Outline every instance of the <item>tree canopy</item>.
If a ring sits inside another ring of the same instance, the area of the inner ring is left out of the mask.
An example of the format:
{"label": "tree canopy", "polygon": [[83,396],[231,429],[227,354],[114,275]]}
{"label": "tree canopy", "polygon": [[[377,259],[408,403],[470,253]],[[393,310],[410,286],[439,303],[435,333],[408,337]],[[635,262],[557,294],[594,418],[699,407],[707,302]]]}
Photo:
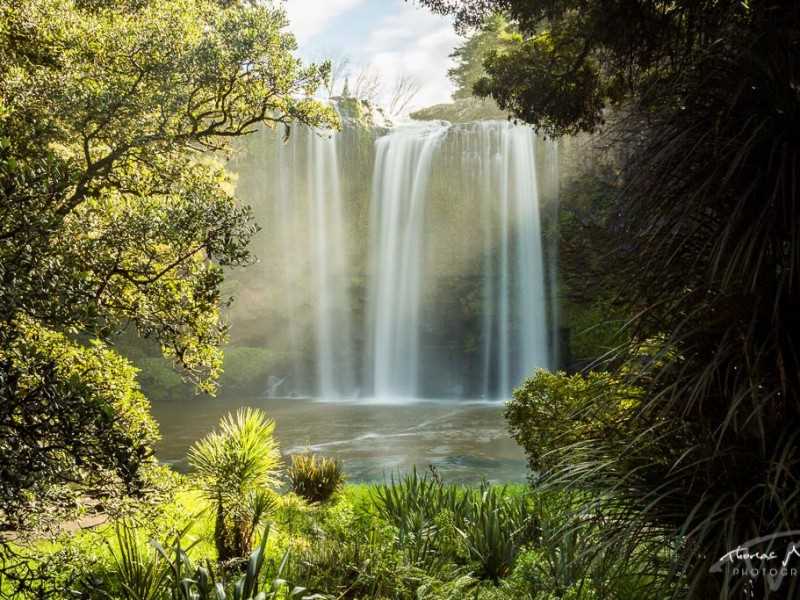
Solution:
{"label": "tree canopy", "polygon": [[165,356],[202,389],[213,393],[227,328],[221,317],[223,267],[245,265],[251,260],[246,245],[256,229],[248,208],[237,204],[223,163],[230,141],[263,126],[339,126],[336,112],[312,99],[328,72],[328,64],[304,66],[293,55],[296,45],[283,12],[269,4],[204,0],[11,0],[0,7],[0,430],[0,521],[14,524],[43,485],[89,483],[93,473],[110,472],[132,493],[156,433],[130,366],[112,347],[113,335],[126,327],[158,342]]}
{"label": "tree canopy", "polygon": [[501,15],[493,15],[486,20],[475,34],[468,37],[464,43],[454,49],[450,56],[455,62],[455,66],[448,70],[448,76],[457,88],[452,97],[456,100],[472,98],[474,93],[474,86],[486,75],[484,63],[491,54],[497,52],[502,45],[504,40],[511,40],[507,22]]}
{"label": "tree canopy", "polygon": [[[797,3],[684,0],[678,2],[625,0],[606,1],[422,0],[435,11],[454,15],[462,29],[476,28],[495,11],[505,16],[516,30],[515,39],[486,57],[486,75],[473,86],[476,93],[493,97],[503,109],[553,135],[599,131],[616,151],[621,172],[621,190],[610,212],[608,244],[600,280],[611,286],[631,314],[632,343],[610,361],[609,367],[628,361],[627,377],[645,390],[640,407],[630,417],[637,433],[611,448],[604,439],[594,439],[595,459],[578,466],[562,462],[558,476],[616,498],[629,514],[640,513],[645,531],[685,536],[681,556],[695,597],[732,597],[747,585],[752,598],[769,594],[765,580],[735,580],[709,575],[709,563],[746,540],[765,533],[792,529],[800,516],[794,502],[800,470],[795,441],[800,422],[800,350],[797,345],[800,257],[797,180],[800,176],[800,51],[800,7]],[[660,338],[659,349],[649,360],[637,355],[637,346]]]}

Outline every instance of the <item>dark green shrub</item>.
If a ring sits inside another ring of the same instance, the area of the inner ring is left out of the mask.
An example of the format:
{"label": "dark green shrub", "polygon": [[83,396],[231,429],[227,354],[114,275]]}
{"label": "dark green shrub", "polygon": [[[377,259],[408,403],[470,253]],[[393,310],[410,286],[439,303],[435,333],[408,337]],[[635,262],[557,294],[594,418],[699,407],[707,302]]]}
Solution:
{"label": "dark green shrub", "polygon": [[291,465],[287,472],[292,491],[310,502],[324,502],[331,498],[334,493],[341,488],[344,483],[345,479],[341,463],[337,460],[326,457],[321,457],[314,455],[294,455],[291,459]]}
{"label": "dark green shrub", "polygon": [[[567,598],[577,600],[660,600],[668,596],[663,586],[653,587],[654,575],[660,568],[658,563],[669,560],[670,544],[652,544],[631,527],[631,523],[619,519],[604,503],[597,503],[586,493],[549,490],[533,492],[529,509],[535,517],[535,534],[517,556],[513,571],[507,581],[523,598],[526,593],[535,598]],[[626,543],[615,545],[615,534],[624,529],[628,537]]]}
{"label": "dark green shrub", "polygon": [[624,384],[621,380],[606,372],[591,372],[587,375],[577,374],[569,376],[562,372],[554,373],[539,371],[514,392],[513,400],[506,407],[506,416],[512,436],[525,449],[531,469],[535,475],[552,468],[566,455],[572,463],[578,463],[585,447],[598,440],[607,445],[615,439],[625,439],[628,431],[626,421],[640,402],[642,391],[638,388]]}
{"label": "dark green shrub", "polygon": [[414,598],[415,569],[407,564],[402,553],[394,546],[391,532],[386,531],[386,527],[373,521],[354,519],[346,530],[337,531],[321,530],[311,546],[300,551],[292,575],[313,593],[320,594],[320,598]]}

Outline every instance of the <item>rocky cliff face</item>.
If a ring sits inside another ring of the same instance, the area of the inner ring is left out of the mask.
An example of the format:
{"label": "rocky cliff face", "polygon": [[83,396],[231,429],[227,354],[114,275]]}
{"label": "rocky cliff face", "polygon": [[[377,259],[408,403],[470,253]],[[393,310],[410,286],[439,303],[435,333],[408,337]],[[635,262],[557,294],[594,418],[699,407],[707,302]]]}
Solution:
{"label": "rocky cliff face", "polygon": [[[370,286],[374,283],[376,171],[410,185],[419,174],[376,169],[378,141],[395,131],[380,110],[352,98],[336,98],[343,128],[339,133],[293,129],[287,142],[278,131],[263,130],[250,137],[230,167],[237,173],[237,197],[252,207],[261,231],[252,245],[259,264],[229,275],[228,287],[237,299],[229,311],[233,347],[270,349],[268,365],[264,367],[266,390],[268,375],[285,382],[282,391],[311,396],[318,393],[320,344],[330,346],[336,355],[326,369],[335,381],[342,370],[352,370],[368,386],[370,342]],[[421,393],[438,397],[449,395],[477,397],[482,394],[486,325],[502,318],[486,300],[486,276],[486,265],[499,261],[500,247],[487,240],[487,223],[496,223],[491,236],[499,236],[504,172],[499,165],[509,150],[502,141],[509,124],[485,122],[492,113],[483,106],[482,123],[459,122],[479,110],[473,105],[471,114],[464,109],[454,124],[431,124],[442,135],[429,165],[430,176],[425,189],[421,258],[419,273],[422,297],[420,323]],[[557,202],[557,173],[554,146],[537,137],[524,164],[536,186],[544,232],[552,219]],[[332,304],[325,336],[320,336],[320,302]],[[547,239],[542,239],[544,262],[553,262]],[[519,167],[510,167],[505,177],[520,177]],[[336,298],[347,296],[346,315]],[[555,279],[547,279],[545,295],[549,294]],[[483,173],[492,173],[485,187],[481,185]],[[517,242],[509,242],[508,251],[514,254]],[[516,285],[512,276],[507,285]]]}
{"label": "rocky cliff face", "polygon": [[469,98],[455,100],[454,102],[435,105],[415,112],[410,115],[412,119],[424,121],[433,120],[440,120],[455,123],[465,123],[488,120],[508,120],[508,114],[498,108],[495,102],[490,99]]}

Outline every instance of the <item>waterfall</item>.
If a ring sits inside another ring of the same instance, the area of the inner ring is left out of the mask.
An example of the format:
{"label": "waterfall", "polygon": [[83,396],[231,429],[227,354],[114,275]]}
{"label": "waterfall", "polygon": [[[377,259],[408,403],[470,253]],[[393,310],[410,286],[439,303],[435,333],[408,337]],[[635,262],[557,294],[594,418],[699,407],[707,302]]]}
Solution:
{"label": "waterfall", "polygon": [[[537,181],[534,156],[534,139],[530,130],[505,124],[489,123],[478,125],[478,136],[486,147],[496,150],[494,156],[482,169],[487,180],[496,182],[497,188],[488,194],[497,198],[499,209],[495,214],[497,225],[492,227],[490,214],[484,246],[486,253],[484,260],[493,263],[489,272],[497,272],[496,282],[490,275],[484,278],[484,310],[486,315],[494,316],[494,321],[484,331],[482,349],[484,364],[495,364],[496,373],[493,386],[491,377],[486,378],[483,394],[488,397],[508,395],[513,387],[535,368],[548,366],[542,249],[541,249]],[[492,257],[491,248],[500,246],[499,257]]]}
{"label": "waterfall", "polygon": [[421,285],[427,186],[435,151],[447,128],[422,124],[402,128],[378,140],[371,215],[370,219],[372,268],[369,311],[373,362],[372,380],[375,397],[380,399],[413,398],[417,396],[418,385]]}
{"label": "waterfall", "polygon": [[307,136],[309,145],[307,166],[309,174],[312,223],[311,228],[314,257],[313,265],[316,303],[316,343],[318,392],[322,398],[334,399],[351,396],[354,391],[353,370],[350,361],[352,356],[351,303],[348,297],[348,267],[346,257],[342,194],[337,149],[338,135],[316,133]]}
{"label": "waterfall", "polygon": [[[551,367],[547,290],[542,245],[535,153],[536,139],[532,129],[501,122],[484,122],[462,126],[421,124],[403,127],[378,140],[371,214],[372,281],[370,322],[373,353],[373,388],[376,399],[391,399],[420,396],[420,368],[422,361],[441,366],[447,359],[419,352],[422,330],[436,329],[436,323],[422,323],[424,287],[440,287],[441,272],[426,273],[426,248],[437,234],[430,225],[431,180],[460,210],[475,210],[481,225],[460,260],[464,270],[478,265],[482,300],[480,343],[481,396],[485,398],[509,398],[512,388],[538,368]],[[471,245],[479,248],[480,261],[473,260]],[[449,375],[441,371],[429,373],[427,379]]]}
{"label": "waterfall", "polygon": [[[271,395],[312,394],[331,399],[352,397],[356,393],[353,357],[352,305],[348,287],[351,272],[348,261],[348,240],[339,159],[339,134],[299,127],[286,142],[277,132],[261,132],[256,141],[251,143],[265,162],[254,168],[249,166],[243,169],[246,174],[255,170],[249,195],[255,196],[255,205],[268,209],[264,218],[260,256],[269,294],[272,313],[267,319],[266,345],[278,348],[288,357],[283,371],[272,373],[267,385]],[[307,372],[310,368],[314,371],[314,380],[310,381]]]}
{"label": "waterfall", "polygon": [[[297,225],[297,211],[291,200],[297,193],[295,178],[291,176],[296,160],[296,144],[280,149],[277,162],[278,168],[275,179],[277,180],[277,225],[276,235],[279,245],[279,256],[288,257],[292,255],[292,246],[299,233]],[[295,283],[296,264],[288,260],[278,261],[280,288],[285,291],[280,296],[285,317],[289,355],[294,358],[302,354],[297,312],[299,307],[298,288]],[[295,387],[302,377],[302,365],[291,359],[290,386]],[[280,385],[269,385],[269,395],[274,396],[279,395],[280,386],[285,383],[287,375],[282,374],[271,381],[282,380]],[[269,182],[262,180],[263,192],[269,186]]]}
{"label": "waterfall", "polygon": [[274,393],[310,394],[326,400],[368,398],[386,402],[405,402],[422,398],[504,399],[537,368],[552,368],[557,335],[553,246],[543,247],[541,214],[554,219],[553,202],[539,197],[552,197],[553,177],[557,178],[554,145],[543,142],[527,127],[492,121],[466,124],[414,123],[384,131],[349,125],[338,134],[298,128],[286,143],[274,134],[264,134],[250,148],[250,162],[240,168],[240,192],[255,208],[262,230],[258,251],[263,275],[240,282],[250,306],[240,309],[248,315],[248,334],[257,335],[275,355],[266,386]]}

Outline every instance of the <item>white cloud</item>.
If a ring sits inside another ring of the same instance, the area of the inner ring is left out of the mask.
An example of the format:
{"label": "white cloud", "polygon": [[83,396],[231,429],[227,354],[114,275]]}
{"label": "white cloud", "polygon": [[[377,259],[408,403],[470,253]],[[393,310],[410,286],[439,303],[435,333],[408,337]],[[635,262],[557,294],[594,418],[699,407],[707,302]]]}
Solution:
{"label": "white cloud", "polygon": [[[422,87],[408,109],[412,111],[421,107],[449,101],[454,90],[446,74],[452,62],[448,55],[462,41],[453,29],[451,20],[434,14],[414,3],[401,0],[285,0],[291,31],[295,33],[300,45],[300,54],[307,60],[347,58],[350,65],[349,74],[353,79],[363,68],[380,74],[384,96],[402,76],[412,76]],[[334,18],[347,13],[349,20],[340,27],[333,27]]]}
{"label": "white cloud", "polygon": [[334,18],[362,4],[365,0],[285,0],[285,7],[290,22],[290,29],[295,35],[299,43],[303,44],[325,29],[328,23]]}
{"label": "white cloud", "polygon": [[450,21],[434,15],[425,10],[403,3],[399,11],[383,19],[370,34],[358,58],[366,64],[370,64],[378,70],[388,87],[402,76],[412,76],[422,85],[421,89],[413,104],[412,109],[450,100],[453,88],[447,77],[447,71],[452,62],[449,56],[453,48],[462,41],[454,31]]}

